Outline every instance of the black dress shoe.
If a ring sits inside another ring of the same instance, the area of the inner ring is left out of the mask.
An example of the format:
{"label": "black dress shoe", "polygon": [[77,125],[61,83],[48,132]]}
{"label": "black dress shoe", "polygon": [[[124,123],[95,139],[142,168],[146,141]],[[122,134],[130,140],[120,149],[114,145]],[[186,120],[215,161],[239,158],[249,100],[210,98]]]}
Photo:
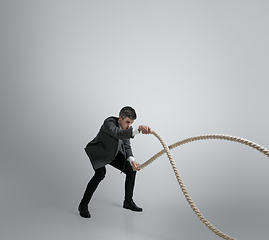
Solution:
{"label": "black dress shoe", "polygon": [[89,206],[80,204],[78,208],[79,212],[81,217],[86,218],[90,218],[91,216],[90,211],[89,213],[88,207]]}
{"label": "black dress shoe", "polygon": [[133,201],[134,200],[132,200],[127,202],[125,201],[124,200],[123,208],[133,210],[131,211],[142,212],[143,210],[143,209],[137,206]]}

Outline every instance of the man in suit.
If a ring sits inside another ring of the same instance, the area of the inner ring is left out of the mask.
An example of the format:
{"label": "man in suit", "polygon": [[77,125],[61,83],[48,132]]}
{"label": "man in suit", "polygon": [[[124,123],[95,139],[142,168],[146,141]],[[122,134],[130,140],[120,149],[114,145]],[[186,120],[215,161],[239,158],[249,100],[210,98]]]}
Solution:
{"label": "man in suit", "polygon": [[91,215],[88,209],[88,205],[92,197],[100,182],[105,178],[106,170],[106,165],[108,164],[121,171],[126,174],[125,183],[125,198],[123,204],[123,208],[141,212],[142,208],[138,207],[133,200],[133,193],[137,168],[140,165],[135,161],[130,143],[130,138],[133,138],[135,135],[140,133],[147,134],[151,134],[151,128],[141,124],[137,129],[133,129],[132,125],[137,116],[135,111],[132,107],[126,106],[121,109],[118,117],[108,117],[104,122],[95,138],[87,144],[85,150],[95,171],[94,175],[89,182],[83,196],[78,209],[81,217],[90,218]]}

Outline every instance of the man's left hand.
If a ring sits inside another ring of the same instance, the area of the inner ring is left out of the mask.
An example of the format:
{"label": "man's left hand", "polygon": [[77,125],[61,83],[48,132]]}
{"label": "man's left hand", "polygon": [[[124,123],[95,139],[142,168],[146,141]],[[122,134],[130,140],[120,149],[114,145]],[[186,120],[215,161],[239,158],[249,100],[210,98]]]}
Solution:
{"label": "man's left hand", "polygon": [[136,161],[132,161],[132,164],[131,164],[133,168],[133,170],[138,171],[140,171],[140,169],[138,169],[138,166],[141,164],[134,162]]}

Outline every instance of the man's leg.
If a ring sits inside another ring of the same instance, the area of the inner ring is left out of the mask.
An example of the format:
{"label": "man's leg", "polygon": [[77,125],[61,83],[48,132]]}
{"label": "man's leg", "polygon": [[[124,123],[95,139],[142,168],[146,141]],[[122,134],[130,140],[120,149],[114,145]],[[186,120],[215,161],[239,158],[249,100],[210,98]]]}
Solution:
{"label": "man's leg", "polygon": [[79,211],[81,216],[86,218],[90,218],[91,217],[89,212],[88,209],[88,205],[92,197],[100,182],[105,178],[106,170],[105,166],[96,170],[94,175],[87,185],[87,186],[82,199],[79,206]]}
{"label": "man's leg", "polygon": [[124,208],[126,208],[135,211],[142,211],[142,208],[137,207],[133,201],[133,194],[135,183],[136,173],[137,172],[133,170],[129,162],[125,160],[124,156],[120,153],[117,154],[116,158],[109,164],[116,168],[122,171],[126,174],[125,185],[125,191]]}

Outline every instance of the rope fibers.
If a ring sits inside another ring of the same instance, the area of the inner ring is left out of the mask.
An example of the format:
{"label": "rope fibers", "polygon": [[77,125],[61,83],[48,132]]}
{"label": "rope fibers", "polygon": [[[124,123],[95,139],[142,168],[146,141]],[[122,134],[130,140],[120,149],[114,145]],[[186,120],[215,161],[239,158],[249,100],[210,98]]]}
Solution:
{"label": "rope fibers", "polygon": [[255,149],[259,151],[268,157],[269,157],[269,150],[255,143],[245,139],[238,137],[231,136],[227,135],[215,134],[201,135],[188,138],[177,142],[169,146],[165,142],[161,136],[156,132],[152,130],[152,134],[159,140],[162,145],[164,149],[157,153],[152,157],[138,167],[139,170],[143,169],[159,157],[165,153],[166,153],[170,162],[178,182],[183,193],[187,201],[192,209],[199,219],[203,222],[205,226],[218,236],[223,239],[232,240],[236,240],[235,238],[231,237],[224,233],[219,230],[210,223],[201,213],[191,198],[187,190],[179,173],[178,169],[170,151],[170,150],[174,148],[190,142],[202,140],[215,139],[231,141],[240,143],[246,145]]}

